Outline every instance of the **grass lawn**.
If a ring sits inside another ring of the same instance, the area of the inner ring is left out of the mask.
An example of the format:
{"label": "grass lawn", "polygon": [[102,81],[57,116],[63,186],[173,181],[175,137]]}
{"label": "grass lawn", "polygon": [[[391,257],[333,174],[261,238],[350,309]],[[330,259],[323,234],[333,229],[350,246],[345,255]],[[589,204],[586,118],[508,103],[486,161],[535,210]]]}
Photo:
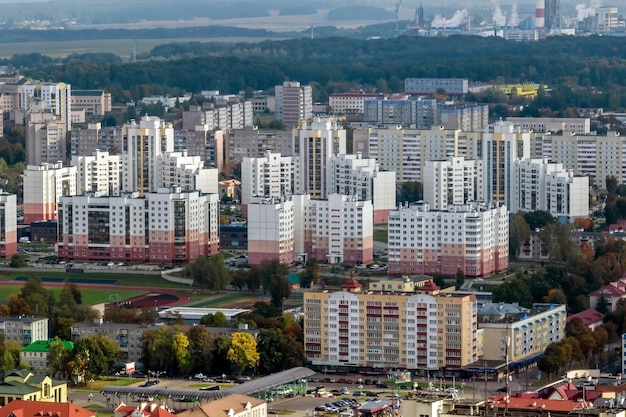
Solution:
{"label": "grass lawn", "polygon": [[[121,300],[143,294],[149,291],[147,288],[146,291],[130,290],[121,290],[113,286],[110,290],[95,289],[85,288],[81,288],[82,300],[83,304],[90,305],[109,302],[109,295],[118,294]],[[14,293],[18,293],[23,286],[0,286],[0,300],[8,300],[9,296]],[[57,299],[59,299],[62,288],[58,287],[50,288]]]}
{"label": "grass lawn", "polygon": [[19,276],[36,277],[78,278],[96,280],[100,279],[107,280],[116,279],[116,286],[139,286],[149,288],[162,288],[191,289],[188,285],[171,282],[161,278],[160,273],[152,274],[142,274],[124,273],[127,271],[111,272],[96,272],[74,273],[69,273],[62,270],[54,270],[50,269],[41,271],[21,271],[17,269],[14,271],[5,271],[0,274],[0,280],[11,280]]}
{"label": "grass lawn", "polygon": [[284,415],[288,415],[296,413],[297,412],[293,410],[279,409],[268,409],[268,414]]}
{"label": "grass lawn", "polygon": [[76,391],[91,392],[99,392],[104,386],[111,385],[128,386],[137,383],[142,382],[144,378],[129,378],[125,376],[119,378],[112,376],[105,376],[98,380],[89,383],[85,386],[75,388]]}
{"label": "grass lawn", "polygon": [[374,241],[387,243],[388,241],[388,231],[386,230],[375,229],[373,232],[373,239]]}

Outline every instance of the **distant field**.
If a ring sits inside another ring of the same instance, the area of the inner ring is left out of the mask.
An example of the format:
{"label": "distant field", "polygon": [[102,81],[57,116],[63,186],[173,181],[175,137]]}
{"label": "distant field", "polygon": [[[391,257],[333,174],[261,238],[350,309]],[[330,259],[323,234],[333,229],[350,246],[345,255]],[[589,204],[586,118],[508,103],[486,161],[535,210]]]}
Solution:
{"label": "distant field", "polygon": [[71,54],[96,53],[112,53],[119,56],[124,60],[128,60],[132,57],[134,46],[136,43],[137,54],[146,53],[156,46],[176,42],[248,42],[252,43],[264,41],[269,38],[253,37],[225,37],[221,38],[184,38],[162,39],[110,39],[67,41],[34,42],[12,43],[0,43],[0,58],[8,58],[16,54],[40,53],[52,57],[65,57]]}
{"label": "distant field", "polygon": [[[112,286],[111,290],[91,289],[81,288],[82,300],[84,305],[91,305],[109,302],[109,297],[112,295],[117,294],[121,300],[137,296],[148,292],[148,290],[145,291],[121,290]],[[21,286],[0,286],[0,300],[7,300],[11,294],[20,292]],[[62,288],[56,287],[51,289],[57,299],[59,298]]]}

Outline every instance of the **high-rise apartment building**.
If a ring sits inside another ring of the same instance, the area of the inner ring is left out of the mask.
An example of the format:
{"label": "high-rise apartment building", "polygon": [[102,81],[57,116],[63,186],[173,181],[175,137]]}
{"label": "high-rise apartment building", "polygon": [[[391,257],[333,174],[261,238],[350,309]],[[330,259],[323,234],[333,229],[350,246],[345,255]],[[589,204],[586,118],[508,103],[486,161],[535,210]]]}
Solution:
{"label": "high-rise apartment building", "polygon": [[63,167],[62,163],[52,164],[45,163],[40,165],[28,165],[24,173],[23,187],[24,209],[24,223],[29,224],[37,221],[48,220],[53,220],[57,218],[57,204],[62,196],[76,195],[77,191],[77,171],[76,167]]}
{"label": "high-rise apartment building", "polygon": [[293,198],[255,198],[248,206],[248,264],[253,265],[260,265],[263,260],[277,259],[283,264],[290,265],[296,260],[294,248],[295,228],[299,226],[295,224],[294,213],[295,208]]}
{"label": "high-rise apartment building", "polygon": [[569,118],[547,117],[507,117],[507,121],[521,127],[522,129],[540,133],[550,132],[554,133],[561,132],[570,132],[575,134],[582,135],[590,133],[591,126],[589,118]]}
{"label": "high-rise apartment building", "polygon": [[290,128],[297,127],[302,119],[306,120],[312,118],[312,88],[309,86],[301,86],[299,82],[290,81],[286,81],[281,85],[275,86],[275,111],[276,119],[282,121],[284,126]]}
{"label": "high-rise apartment building", "polygon": [[346,131],[334,120],[316,118],[310,124],[306,121],[302,121],[298,128],[293,130],[295,154],[299,155],[301,171],[299,188],[302,192],[310,194],[312,199],[323,199],[328,195],[330,182],[330,168],[329,163],[331,156],[346,153]]}
{"label": "high-rise apartment building", "polygon": [[405,93],[410,94],[433,94],[438,92],[438,90],[444,90],[445,94],[454,95],[460,95],[467,94],[469,90],[468,80],[459,78],[405,78]]}
{"label": "high-rise apartment building", "polygon": [[21,109],[29,109],[32,102],[40,102],[42,110],[53,114],[57,120],[62,121],[65,125],[65,131],[68,132],[72,130],[71,118],[72,98],[71,84],[61,83],[45,83],[37,82],[35,83],[23,83],[21,99],[22,97]]}
{"label": "high-rise apartment building", "polygon": [[385,98],[385,94],[381,93],[367,93],[360,91],[361,92],[338,93],[333,93],[329,94],[329,106],[333,113],[346,114],[364,114],[364,104],[365,100],[381,99]]}
{"label": "high-rise apartment building", "polygon": [[144,116],[138,123],[134,120],[122,126],[123,147],[122,151],[126,158],[125,164],[124,189],[130,191],[137,191],[141,195],[156,191],[160,168],[157,159],[160,154],[174,151],[174,133],[173,126],[156,117]]}
{"label": "high-rise apartment building", "polygon": [[575,176],[572,170],[565,170],[562,164],[550,163],[548,159],[543,159],[528,159],[516,162],[516,184],[513,204],[510,209],[513,214],[519,211],[530,211],[541,210],[550,212],[555,217],[571,221],[577,217],[589,217],[589,176]]}
{"label": "high-rise apartment building", "polygon": [[30,103],[25,119],[26,127],[26,145],[27,161],[29,165],[38,165],[44,163],[54,163],[66,160],[66,133],[68,132],[66,122],[49,110],[44,108],[44,103],[40,101]]}
{"label": "high-rise apartment building", "polygon": [[59,205],[59,233],[58,252],[59,258],[69,260],[107,260],[138,263],[146,262],[157,263],[186,263],[192,261],[201,255],[210,256],[219,252],[219,199],[217,194],[202,194],[197,191],[182,191],[178,186],[170,189],[164,188],[146,194],[142,197],[137,193],[118,196],[101,196],[97,194],[63,197]]}
{"label": "high-rise apartment building", "polygon": [[463,157],[449,157],[445,160],[425,161],[423,181],[423,198],[429,205],[432,210],[447,210],[450,205],[461,205],[471,202],[484,201],[484,190],[482,181],[483,173],[483,165],[481,160],[467,160]]}
{"label": "high-rise apartment building", "polygon": [[515,162],[530,158],[530,133],[524,130],[510,122],[504,122],[500,121],[488,127],[482,135],[481,144],[481,154],[479,158],[483,160],[483,180],[485,188],[485,201],[508,206],[513,204],[515,189]]}
{"label": "high-rise apartment building", "polygon": [[168,152],[157,156],[157,163],[159,167],[157,179],[156,178],[157,188],[164,188],[181,187],[184,191],[192,190],[196,190],[204,194],[218,194],[218,170],[215,168],[205,168],[203,160],[200,156],[189,156],[185,150],[184,152]]}
{"label": "high-rise apartment building", "polygon": [[96,150],[91,156],[78,156],[76,155],[72,157],[72,166],[76,168],[76,194],[81,194],[87,192],[96,192],[108,195],[119,195],[122,190],[124,171],[124,159],[122,155],[111,155],[109,152]]}
{"label": "high-rise apartment building", "polygon": [[9,258],[18,252],[17,237],[17,202],[16,195],[4,192],[0,192],[0,257],[5,258]]}
{"label": "high-rise apartment building", "polygon": [[450,205],[446,211],[432,211],[427,203],[422,203],[411,206],[403,206],[389,214],[388,245],[388,265],[390,274],[440,274],[452,276],[460,270],[468,277],[483,277],[508,269],[508,252],[509,224],[507,208],[503,206],[498,207],[475,203],[456,206]]}
{"label": "high-rise apartment building", "polygon": [[227,155],[230,159],[233,165],[240,164],[244,157],[253,158],[261,157],[268,151],[287,156],[294,155],[294,145],[293,135],[291,130],[274,130],[258,129],[257,126],[238,130],[233,130],[229,133],[230,149]]}
{"label": "high-rise apartment building", "polygon": [[439,292],[439,288],[430,280],[413,293],[362,290],[360,283],[351,277],[342,287],[342,291],[305,291],[304,296],[304,343],[307,360],[314,366],[320,368],[328,367],[348,371],[352,369],[376,371],[383,369],[436,370],[458,370],[478,360],[477,313],[476,297],[469,294],[460,295]]}
{"label": "high-rise apartment building", "polygon": [[329,193],[334,193],[351,196],[355,196],[360,200],[371,200],[373,205],[374,224],[386,223],[390,211],[396,208],[396,179],[395,172],[389,171],[381,171],[375,159],[371,158],[363,158],[361,154],[341,155],[331,156],[329,167],[331,176],[330,181]]}
{"label": "high-rise apartment building", "polygon": [[337,194],[330,194],[326,200],[312,200],[307,204],[304,226],[305,234],[304,239],[305,251],[308,257],[333,264],[342,264],[352,266],[371,263],[373,259],[373,209],[371,200],[359,201],[356,197]]}
{"label": "high-rise apartment building", "polygon": [[300,172],[299,166],[300,160],[297,156],[281,156],[281,154],[268,151],[264,156],[251,158],[244,157],[241,165],[242,191],[241,201],[243,205],[249,204],[255,197],[264,198],[279,199],[284,196],[301,193],[299,176]]}

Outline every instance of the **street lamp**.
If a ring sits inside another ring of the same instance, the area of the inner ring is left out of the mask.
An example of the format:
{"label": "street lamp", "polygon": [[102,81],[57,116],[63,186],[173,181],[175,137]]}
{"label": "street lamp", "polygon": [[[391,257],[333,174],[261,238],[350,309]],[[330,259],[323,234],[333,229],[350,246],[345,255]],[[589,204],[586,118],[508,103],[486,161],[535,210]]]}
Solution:
{"label": "street lamp", "polygon": [[120,373],[118,372],[115,373],[116,379],[116,385],[119,385],[119,379]]}

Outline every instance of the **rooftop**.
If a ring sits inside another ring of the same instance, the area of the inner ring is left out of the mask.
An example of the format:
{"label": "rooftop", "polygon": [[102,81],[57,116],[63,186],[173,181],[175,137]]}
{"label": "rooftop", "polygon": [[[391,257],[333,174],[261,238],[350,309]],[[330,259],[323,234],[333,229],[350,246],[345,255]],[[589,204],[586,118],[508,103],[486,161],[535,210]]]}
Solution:
{"label": "rooftop", "polygon": [[537,303],[531,308],[519,313],[510,314],[506,314],[505,316],[498,319],[491,319],[487,318],[482,324],[499,323],[512,323],[531,318],[534,316],[553,310],[555,310],[560,307],[564,305],[542,304]]}
{"label": "rooftop", "polygon": [[20,400],[13,400],[2,407],[2,414],[6,416],[23,417],[93,417],[96,413],[68,402],[61,403],[57,402],[28,401]]}
{"label": "rooftop", "polygon": [[[20,352],[49,352],[51,345],[57,341],[54,339],[49,339],[47,340],[42,340],[36,341],[22,348]],[[68,350],[72,351],[74,348],[73,342],[69,341],[60,341],[61,344]]]}

